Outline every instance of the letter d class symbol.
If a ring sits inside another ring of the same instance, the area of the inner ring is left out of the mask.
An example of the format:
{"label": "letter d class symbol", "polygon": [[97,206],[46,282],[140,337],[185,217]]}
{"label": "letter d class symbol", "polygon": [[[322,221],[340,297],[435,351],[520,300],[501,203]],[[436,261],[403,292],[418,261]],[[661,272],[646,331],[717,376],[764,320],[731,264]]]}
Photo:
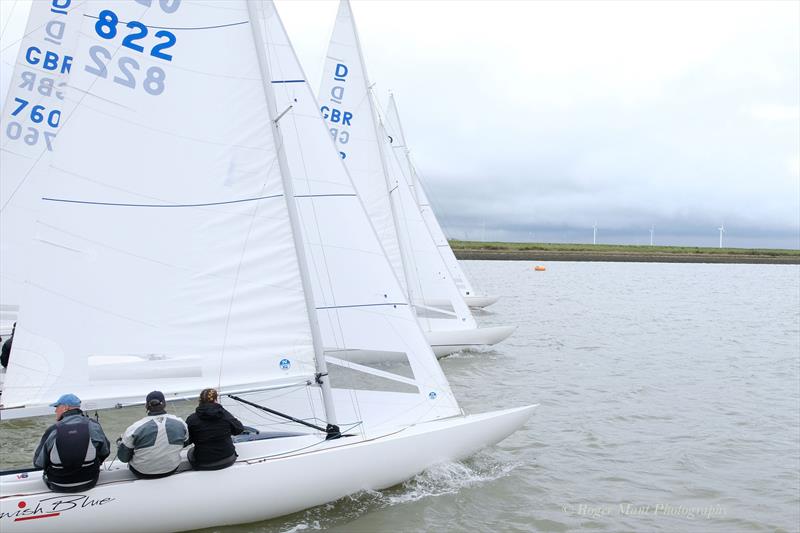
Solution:
{"label": "letter d class symbol", "polygon": [[345,77],[347,76],[348,72],[348,68],[342,63],[337,64],[335,69],[334,78],[339,81],[345,81]]}
{"label": "letter d class symbol", "polygon": [[341,103],[344,91],[344,87],[343,86],[339,86],[337,85],[332,88],[330,93],[333,100],[337,102],[337,103]]}

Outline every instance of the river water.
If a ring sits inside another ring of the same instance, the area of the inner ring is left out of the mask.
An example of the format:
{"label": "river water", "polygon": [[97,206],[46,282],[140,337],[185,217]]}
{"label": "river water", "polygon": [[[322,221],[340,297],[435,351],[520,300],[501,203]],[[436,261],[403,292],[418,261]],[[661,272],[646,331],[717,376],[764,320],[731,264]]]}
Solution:
{"label": "river water", "polygon": [[[532,262],[463,261],[463,265],[479,287],[503,299],[476,317],[482,325],[517,324],[516,334],[492,350],[460,354],[442,360],[442,365],[461,404],[469,413],[533,403],[541,404],[527,425],[502,443],[466,461],[440,466],[391,489],[360,494],[272,521],[210,530],[224,532],[276,532],[324,529],[341,532],[407,531],[799,531],[800,527],[800,270],[799,266],[549,262],[545,272],[534,272]],[[47,421],[15,422],[13,432],[5,422],[0,440],[3,465],[25,463]],[[139,409],[118,411],[102,420],[108,434],[115,435],[141,414]],[[185,415],[193,407],[185,404],[171,409]]]}

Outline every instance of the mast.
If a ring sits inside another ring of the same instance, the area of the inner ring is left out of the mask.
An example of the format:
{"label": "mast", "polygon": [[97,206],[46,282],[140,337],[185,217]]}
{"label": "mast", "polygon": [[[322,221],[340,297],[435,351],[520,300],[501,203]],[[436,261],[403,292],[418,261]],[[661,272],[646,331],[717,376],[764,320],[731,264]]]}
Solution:
{"label": "mast", "polygon": [[402,148],[409,172],[410,181],[409,185],[418,207],[420,203],[419,194],[417,191],[418,183],[417,177],[412,164],[410,156],[410,152],[407,145],[404,132],[393,94],[390,92],[389,100],[392,111],[393,110],[397,123],[398,132],[402,141]]}
{"label": "mast", "polygon": [[342,3],[347,5],[351,23],[366,87],[373,127],[378,145],[379,155],[389,198],[395,230],[400,247],[400,255],[406,281],[409,304],[413,306],[414,299],[412,279],[410,275],[410,268],[408,255],[411,250],[411,243],[407,243],[405,251],[402,242],[407,241],[404,237],[399,224],[398,207],[396,206],[397,196],[392,194],[394,188],[391,183],[383,149],[384,140],[378,129],[377,122],[377,114],[372,95],[372,88],[369,84],[366,67],[358,33],[349,0],[341,0]]}
{"label": "mast", "polygon": [[317,369],[316,381],[321,387],[324,408],[328,424],[327,428],[328,438],[339,437],[339,429],[336,425],[336,417],[322,341],[309,273],[293,189],[293,184],[286,157],[279,121],[289,109],[282,111],[277,118],[272,117],[273,109],[277,111],[275,97],[272,91],[270,75],[263,45],[264,41],[259,23],[258,8],[255,4],[256,0],[247,0],[248,13],[253,34],[268,110],[276,147],[284,191],[301,278],[311,331]]}

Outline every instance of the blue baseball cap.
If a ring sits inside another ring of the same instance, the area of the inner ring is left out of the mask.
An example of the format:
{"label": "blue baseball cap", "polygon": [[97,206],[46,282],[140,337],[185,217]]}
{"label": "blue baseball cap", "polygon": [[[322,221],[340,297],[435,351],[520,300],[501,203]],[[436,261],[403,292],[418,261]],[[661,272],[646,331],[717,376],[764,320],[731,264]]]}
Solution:
{"label": "blue baseball cap", "polygon": [[62,405],[73,407],[80,407],[81,401],[76,395],[70,393],[64,394],[57,399],[54,403],[50,404],[51,407],[56,407]]}

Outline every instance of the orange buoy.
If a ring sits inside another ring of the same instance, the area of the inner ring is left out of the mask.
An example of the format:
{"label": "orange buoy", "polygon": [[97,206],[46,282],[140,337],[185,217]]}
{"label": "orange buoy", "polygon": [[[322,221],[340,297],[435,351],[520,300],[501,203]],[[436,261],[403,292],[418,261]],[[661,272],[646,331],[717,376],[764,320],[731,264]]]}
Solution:
{"label": "orange buoy", "polygon": [[541,265],[538,265],[534,267],[535,272],[536,271],[545,271],[546,269],[545,267]]}

